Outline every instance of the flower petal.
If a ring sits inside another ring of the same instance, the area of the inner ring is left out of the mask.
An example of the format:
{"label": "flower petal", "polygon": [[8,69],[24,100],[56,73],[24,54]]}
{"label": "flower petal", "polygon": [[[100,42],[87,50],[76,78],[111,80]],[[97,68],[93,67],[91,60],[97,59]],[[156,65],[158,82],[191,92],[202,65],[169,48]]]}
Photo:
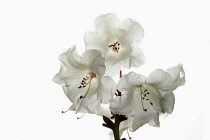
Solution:
{"label": "flower petal", "polygon": [[97,97],[99,102],[105,104],[109,103],[110,101],[113,97],[116,90],[116,85],[115,81],[110,77],[108,76],[105,76],[101,77],[101,78],[99,83]]}
{"label": "flower petal", "polygon": [[162,109],[162,113],[167,113],[171,114],[173,111],[175,102],[175,98],[173,92],[168,92],[170,93],[165,94],[165,96],[161,98],[160,103]]}
{"label": "flower petal", "polygon": [[97,100],[97,98],[96,94],[90,93],[83,99],[78,98],[77,106],[77,110],[76,113],[89,113],[93,112],[96,107],[98,103]]}
{"label": "flower petal", "polygon": [[123,93],[124,94],[128,93],[135,87],[140,85],[144,85],[146,80],[146,77],[142,75],[138,74],[137,74],[134,72],[129,72],[128,74],[124,75],[123,76],[119,81],[117,85],[117,89]]}
{"label": "flower petal", "polygon": [[131,93],[127,95],[125,94],[121,95],[123,96],[118,96],[115,98],[111,100],[110,105],[110,109],[113,114],[117,114],[126,115],[131,114],[132,110],[133,96],[133,94]]}
{"label": "flower petal", "polygon": [[134,132],[139,128],[145,124],[146,124],[148,120],[141,119],[135,118],[133,122],[132,127],[131,126],[130,131]]}
{"label": "flower petal", "polygon": [[100,116],[104,116],[108,118],[111,118],[113,116],[110,111],[108,107],[109,106],[105,106],[102,104],[98,103],[95,109],[93,114],[99,115]]}
{"label": "flower petal", "polygon": [[85,32],[85,36],[84,38],[86,50],[92,49],[96,49],[101,51],[103,53],[101,54],[106,54],[108,50],[108,40],[104,34],[97,32],[87,32],[86,34]]}
{"label": "flower petal", "polygon": [[153,113],[153,114],[147,116],[141,117],[135,117],[133,121],[132,128],[131,126],[130,131],[134,132],[145,124],[149,122],[149,125],[153,126],[157,126],[155,125],[159,126],[159,116],[157,116],[157,113]]}
{"label": "flower petal", "polygon": [[183,65],[182,64],[178,64],[177,66],[170,68],[167,69],[166,72],[169,73],[170,77],[171,75],[173,86],[172,84],[172,89],[174,90],[179,86],[181,86],[185,84],[185,73],[183,67]]}
{"label": "flower petal", "polygon": [[160,69],[158,69],[154,71],[146,78],[146,83],[156,88],[157,89],[166,90],[170,90],[171,84],[171,78],[169,74],[164,71]]}
{"label": "flower petal", "polygon": [[107,76],[111,76],[111,77],[116,75],[120,72],[121,68],[121,67],[120,63],[119,63],[112,61],[106,61],[106,71],[105,75]]}
{"label": "flower petal", "polygon": [[120,27],[122,31],[123,29],[123,33],[120,39],[120,42],[124,45],[126,46],[135,45],[139,44],[142,40],[144,35],[144,33],[143,29],[138,22],[133,21],[135,20],[129,19],[127,19],[122,22],[121,21],[121,25]]}
{"label": "flower petal", "polygon": [[84,68],[85,69],[80,69],[70,68],[72,69],[67,68],[64,64],[61,64],[60,70],[59,73],[54,76],[53,80],[54,82],[63,86],[65,86],[71,83],[71,82],[78,83],[78,87],[82,79],[85,75],[85,73],[86,69]]}
{"label": "flower petal", "polygon": [[67,50],[67,51],[63,53],[59,56],[59,60],[68,68],[71,70],[71,69],[75,69],[76,68],[81,69],[79,68],[83,69],[85,67],[81,64],[80,60],[81,62],[81,59],[76,50],[76,46],[72,46],[72,47]]}
{"label": "flower petal", "polygon": [[136,47],[132,47],[130,50],[132,51],[127,55],[127,57],[121,61],[121,65],[125,68],[129,69],[131,67],[139,67],[144,64],[145,59],[144,56],[143,52],[141,51],[142,50]]}
{"label": "flower petal", "polygon": [[[67,84],[68,84],[66,80],[70,80],[71,83],[71,81],[78,82],[76,81],[82,79],[85,74],[85,71],[87,71],[87,67],[86,69],[85,65],[81,64],[81,59],[77,53],[76,50],[76,46],[74,46],[72,47],[64,53],[62,53],[59,57],[60,61],[62,62],[61,67],[59,73],[54,76],[53,81],[60,85],[65,86]],[[80,80],[79,82],[81,82]]]}
{"label": "flower petal", "polygon": [[158,127],[160,126],[159,117],[159,113],[156,113],[153,117],[153,118],[149,120],[148,124],[151,126]]}
{"label": "flower petal", "polygon": [[180,64],[176,66],[168,69],[167,70],[166,72],[160,69],[158,69],[154,71],[146,78],[147,84],[149,84],[154,87],[158,90],[163,91],[171,91],[175,90],[178,86],[180,86],[184,85],[185,81],[185,74],[183,68],[181,64]]}
{"label": "flower petal", "polygon": [[59,73],[54,76],[52,80],[56,83],[60,85],[65,86],[66,84],[65,80],[64,80],[67,75],[68,77],[68,71],[65,65],[61,64]]}
{"label": "flower petal", "polygon": [[94,73],[99,75],[100,76],[104,75],[104,74],[106,70],[105,63],[105,59],[106,58],[102,57],[102,53],[100,51],[93,49],[92,50],[88,50],[83,53],[81,58],[81,62],[85,64],[91,71],[91,72],[95,72]]}
{"label": "flower petal", "polygon": [[118,31],[120,25],[120,21],[117,16],[111,13],[103,15],[101,15],[97,17],[95,21],[95,25],[96,31],[102,33],[108,37],[105,37],[109,40],[107,41],[114,41],[116,34]]}

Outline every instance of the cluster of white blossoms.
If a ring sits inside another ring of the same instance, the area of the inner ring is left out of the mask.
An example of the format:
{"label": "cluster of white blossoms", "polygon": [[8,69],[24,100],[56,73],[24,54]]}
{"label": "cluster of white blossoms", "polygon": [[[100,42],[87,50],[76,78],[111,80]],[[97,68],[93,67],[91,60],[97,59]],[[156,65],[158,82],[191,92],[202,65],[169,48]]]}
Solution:
{"label": "cluster of white blossoms", "polygon": [[[135,131],[140,127],[147,123],[153,126],[159,126],[159,114],[171,114],[174,108],[175,99],[173,92],[178,86],[184,85],[185,81],[185,74],[182,65],[180,64],[165,71],[160,69],[155,70],[147,77],[137,73],[133,72],[123,75],[117,83],[111,78],[120,73],[122,67],[128,69],[132,67],[140,67],[144,62],[144,55],[138,46],[142,41],[144,32],[140,24],[132,19],[126,19],[122,22],[115,14],[107,14],[98,16],[95,20],[95,31],[89,32],[86,33],[84,38],[86,50],[80,57],[76,51],[76,46],[74,46],[59,56],[59,59],[62,63],[59,73],[54,76],[53,81],[61,85],[62,85],[64,92],[72,103],[71,107],[68,109],[82,113],[90,113],[105,116],[111,120],[114,118],[111,116],[116,114],[126,116],[126,117],[120,124],[120,135],[125,130]],[[107,104],[109,109],[104,108],[102,104]]]}

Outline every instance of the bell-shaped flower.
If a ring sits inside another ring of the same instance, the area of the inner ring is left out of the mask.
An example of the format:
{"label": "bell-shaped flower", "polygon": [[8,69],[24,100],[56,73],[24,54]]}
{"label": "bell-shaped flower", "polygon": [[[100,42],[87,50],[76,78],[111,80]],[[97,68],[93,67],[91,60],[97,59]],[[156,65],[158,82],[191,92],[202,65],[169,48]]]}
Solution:
{"label": "bell-shaped flower", "polygon": [[95,20],[95,30],[97,31],[90,32],[86,32],[84,41],[85,39],[86,50],[92,49],[96,49],[101,51],[106,61],[106,65],[107,69],[106,74],[109,75],[113,76],[120,72],[121,66],[125,67],[123,68],[137,67],[141,66],[144,62],[144,56],[142,52],[137,46],[139,45],[143,38],[143,30],[139,23],[131,19],[127,19],[121,22],[120,21],[116,15],[110,13],[108,14],[98,16]]}
{"label": "bell-shaped flower", "polygon": [[143,125],[147,123],[153,126],[159,126],[159,113],[167,113],[169,114],[173,112],[175,100],[173,92],[178,86],[184,85],[185,81],[185,74],[183,68],[181,64],[180,64],[172,68],[170,68],[165,71],[158,69],[152,72],[148,77],[138,74],[131,72],[123,76],[119,81],[117,87],[118,90],[124,94],[122,96],[118,96],[111,101],[110,108],[113,113],[116,114],[128,115],[129,116],[134,117],[134,119],[131,130],[134,131]]}
{"label": "bell-shaped flower", "polygon": [[96,50],[88,50],[83,53],[80,57],[76,51],[76,46],[73,46],[67,51],[59,56],[60,61],[62,62],[60,71],[59,72],[53,79],[53,81],[61,85],[62,85],[64,91],[66,95],[69,99],[75,106],[76,110],[76,112],[92,112],[96,107],[98,103],[105,103],[105,104],[109,103],[111,99],[112,99],[116,89],[116,85],[114,81],[111,77],[107,76],[104,76],[105,71],[106,69],[105,64],[105,60],[100,51]]}

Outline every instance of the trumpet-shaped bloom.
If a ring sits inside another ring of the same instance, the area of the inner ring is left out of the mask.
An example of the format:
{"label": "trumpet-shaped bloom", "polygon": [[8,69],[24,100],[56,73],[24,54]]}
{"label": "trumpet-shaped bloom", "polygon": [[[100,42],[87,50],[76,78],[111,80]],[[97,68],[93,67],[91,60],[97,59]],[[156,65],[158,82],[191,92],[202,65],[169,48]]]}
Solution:
{"label": "trumpet-shaped bloom", "polygon": [[185,81],[185,74],[183,68],[181,64],[180,64],[172,68],[170,68],[165,71],[158,69],[152,72],[148,77],[138,74],[131,72],[123,76],[118,83],[117,89],[124,94],[122,96],[118,96],[111,101],[110,109],[113,113],[131,116],[135,118],[134,119],[131,130],[134,131],[143,125],[147,123],[154,126],[159,126],[159,113],[167,113],[169,114],[173,112],[175,100],[173,92],[178,86],[184,85]]}
{"label": "trumpet-shaped bloom", "polygon": [[106,74],[109,75],[113,76],[119,72],[122,65],[124,68],[137,67],[141,66],[144,62],[144,56],[141,50],[137,47],[143,38],[143,30],[139,23],[131,19],[127,19],[121,22],[120,21],[116,15],[112,14],[105,14],[107,15],[102,15],[97,17],[95,21],[95,27],[96,31],[91,32],[87,32],[85,35],[85,42],[86,48],[87,50],[92,49],[96,49],[101,51],[106,60],[106,64],[107,70]]}
{"label": "trumpet-shaped bloom", "polygon": [[59,56],[60,61],[62,62],[60,71],[53,79],[53,81],[61,85],[62,85],[64,91],[66,95],[69,99],[74,105],[76,109],[77,112],[92,112],[96,107],[98,103],[108,103],[112,99],[116,89],[116,86],[114,81],[111,77],[105,76],[104,75],[106,69],[105,66],[105,60],[100,51],[96,50],[88,50],[83,53],[81,57],[77,54],[76,50],[76,46],[72,46],[68,51],[64,53]]}

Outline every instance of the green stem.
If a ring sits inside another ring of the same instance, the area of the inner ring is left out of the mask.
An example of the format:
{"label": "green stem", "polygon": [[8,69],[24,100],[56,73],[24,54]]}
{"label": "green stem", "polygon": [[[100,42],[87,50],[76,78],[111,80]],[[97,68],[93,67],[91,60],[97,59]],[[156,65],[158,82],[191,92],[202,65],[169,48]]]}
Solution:
{"label": "green stem", "polygon": [[114,130],[113,131],[115,140],[120,140],[119,131],[119,127],[120,123],[119,118],[119,114],[115,114],[114,117],[115,117]]}

